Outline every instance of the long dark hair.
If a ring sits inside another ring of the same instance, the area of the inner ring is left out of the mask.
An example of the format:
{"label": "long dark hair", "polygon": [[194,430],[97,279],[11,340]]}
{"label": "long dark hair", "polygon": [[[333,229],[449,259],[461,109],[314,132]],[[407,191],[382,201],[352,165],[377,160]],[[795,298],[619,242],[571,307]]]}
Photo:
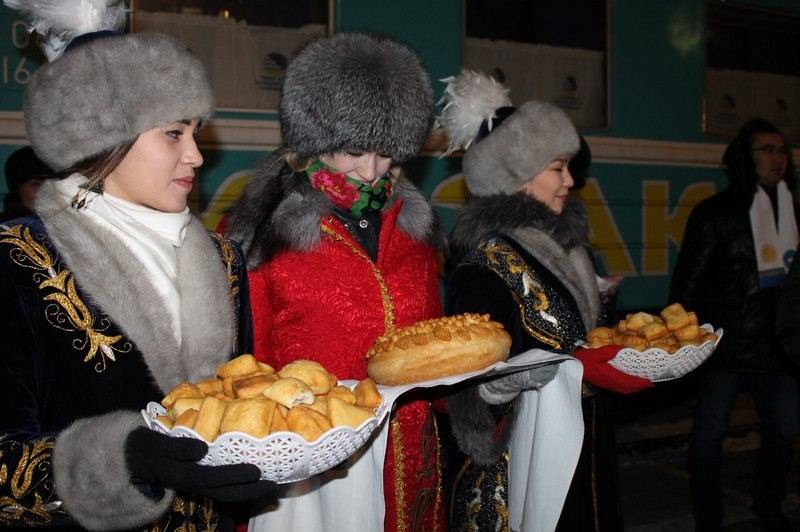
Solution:
{"label": "long dark hair", "polygon": [[55,178],[65,178],[77,172],[83,175],[88,179],[87,188],[102,188],[102,181],[121,163],[132,147],[136,139],[114,146],[78,162],[70,167],[55,174]]}
{"label": "long dark hair", "polygon": [[[738,192],[745,198],[750,199],[755,194],[758,178],[752,153],[752,144],[754,136],[759,133],[773,133],[778,134],[785,138],[782,132],[769,122],[760,118],[754,118],[747,121],[740,129],[725,151],[722,159],[728,176],[730,187]],[[786,147],[789,153],[786,171],[783,179],[791,191],[796,190],[796,182],[795,167],[792,159],[790,147],[787,142]]]}

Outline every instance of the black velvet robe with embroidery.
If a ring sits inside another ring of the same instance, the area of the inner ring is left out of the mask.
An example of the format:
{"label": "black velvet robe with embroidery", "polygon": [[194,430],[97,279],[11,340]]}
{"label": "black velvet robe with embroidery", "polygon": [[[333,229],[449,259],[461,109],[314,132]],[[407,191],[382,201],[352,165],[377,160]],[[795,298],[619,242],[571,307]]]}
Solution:
{"label": "black velvet robe with embroidery", "polygon": [[[569,264],[558,264],[559,271],[553,271],[510,236],[517,227],[529,228],[548,236],[535,251],[538,256],[548,256],[546,246],[559,246],[559,252],[586,246],[587,227],[583,208],[573,199],[569,200],[562,215],[556,216],[534,199],[518,194],[509,196],[474,198],[466,205],[451,235],[447,285],[446,308],[448,314],[467,312],[488,313],[493,319],[502,323],[512,338],[510,357],[533,348],[571,354],[576,341],[584,339],[586,330],[580,314],[585,301],[577,301],[567,287],[564,271],[573,267]],[[514,421],[515,402],[494,407],[483,402],[474,386],[466,386],[448,399],[448,406],[454,435],[466,455],[460,455],[451,444],[449,451],[450,480],[453,484],[450,527],[454,530],[471,530],[469,522],[477,523],[477,529],[507,530],[507,459],[505,453]],[[583,399],[584,441],[579,460],[556,531],[587,531],[600,532],[622,530],[622,523],[618,492],[613,418],[608,396],[596,393]],[[547,301],[547,311],[559,324],[542,319],[515,287],[522,268],[536,281]],[[496,266],[506,261],[513,265],[510,269]]]}
{"label": "black velvet robe with embroidery", "polygon": [[[40,218],[31,217],[0,224],[0,333],[2,337],[0,356],[0,527],[43,527],[60,526],[59,530],[81,529],[62,502],[54,476],[53,455],[58,436],[77,420],[119,412],[135,416],[150,401],[159,401],[167,390],[157,384],[161,370],[149,363],[132,339],[87,294],[55,245]],[[227,281],[222,280],[230,297],[220,301],[207,301],[208,305],[232,305],[238,331],[231,331],[235,345],[231,352],[219,353],[216,360],[206,360],[204,366],[212,365],[249,350],[252,343],[246,272],[242,258],[234,243],[218,235],[204,238],[212,254],[203,260],[221,262],[220,273],[227,272]],[[194,499],[178,496],[165,504],[160,521],[146,525],[148,530],[212,530],[231,527],[231,519],[222,517],[209,499]],[[148,312],[130,293],[130,319]],[[109,274],[108,283],[115,283],[109,257],[107,262],[101,258],[94,267]],[[86,455],[96,455],[100,463],[108,459],[103,448],[84,448]],[[98,487],[97,504],[102,506],[105,495]],[[185,378],[198,377],[187,367]],[[195,234],[205,233],[196,221]],[[92,528],[106,528],[108,522]]]}

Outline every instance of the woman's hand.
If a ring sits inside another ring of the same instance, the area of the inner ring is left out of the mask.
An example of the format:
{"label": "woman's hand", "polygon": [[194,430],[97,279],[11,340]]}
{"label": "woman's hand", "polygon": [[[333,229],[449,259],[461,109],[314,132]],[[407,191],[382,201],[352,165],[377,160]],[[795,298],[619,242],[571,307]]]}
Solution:
{"label": "woman's hand", "polygon": [[551,381],[555,376],[558,370],[558,364],[550,364],[514,373],[480,384],[478,390],[482,399],[489,404],[497,405],[507,403],[514,399],[521,391],[539,389]]}
{"label": "woman's hand", "polygon": [[624,276],[620,274],[613,274],[605,277],[598,277],[598,283],[599,291],[608,295],[611,296],[615,295],[621,283],[624,279]]}
{"label": "woman's hand", "polygon": [[140,427],[131,432],[127,439],[125,450],[128,466],[134,478],[144,481],[156,487],[173,489],[179,492],[202,495],[224,502],[235,502],[265,497],[276,498],[279,489],[276,483],[260,479],[260,471],[257,466],[250,464],[242,464],[215,466],[200,465],[195,463],[206,455],[209,446],[204,442],[195,438],[170,437],[144,427]]}
{"label": "woman's hand", "polygon": [[575,357],[583,364],[584,370],[583,379],[593,385],[600,388],[617,393],[624,394],[636,393],[655,386],[648,379],[627,374],[615,368],[608,363],[622,347],[617,345],[608,345],[600,348],[580,349],[576,350]]}

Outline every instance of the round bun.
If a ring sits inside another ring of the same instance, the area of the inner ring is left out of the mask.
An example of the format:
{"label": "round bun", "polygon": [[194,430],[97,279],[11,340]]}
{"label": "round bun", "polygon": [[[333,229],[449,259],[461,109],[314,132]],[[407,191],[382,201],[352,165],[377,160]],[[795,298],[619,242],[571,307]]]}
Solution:
{"label": "round bun", "polygon": [[411,326],[396,330],[388,335],[378,338],[367,354],[368,360],[367,373],[377,384],[398,385],[429,380],[483,369],[499,361],[507,361],[512,339],[500,323],[491,321],[489,315],[463,314],[418,322]]}

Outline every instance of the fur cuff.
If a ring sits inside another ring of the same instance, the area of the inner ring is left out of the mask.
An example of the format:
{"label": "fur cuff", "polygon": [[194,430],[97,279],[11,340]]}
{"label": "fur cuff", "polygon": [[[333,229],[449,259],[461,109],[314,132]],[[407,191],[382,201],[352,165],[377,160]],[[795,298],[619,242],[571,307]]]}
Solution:
{"label": "fur cuff", "polygon": [[146,525],[155,521],[170,508],[174,494],[170,489],[160,501],[155,502],[145,496],[132,484],[125,456],[125,442],[130,432],[144,423],[139,412],[117,411],[97,417],[80,419],[63,431],[57,440],[53,456],[53,466],[56,490],[64,505],[65,510],[82,526],[91,530],[129,529]]}
{"label": "fur cuff", "polygon": [[498,422],[492,410],[492,406],[481,399],[478,390],[478,384],[466,388],[448,397],[448,408],[452,429],[461,450],[478,465],[490,465],[499,460],[508,447],[515,411],[516,399],[505,414],[505,420],[499,435],[496,432]]}

